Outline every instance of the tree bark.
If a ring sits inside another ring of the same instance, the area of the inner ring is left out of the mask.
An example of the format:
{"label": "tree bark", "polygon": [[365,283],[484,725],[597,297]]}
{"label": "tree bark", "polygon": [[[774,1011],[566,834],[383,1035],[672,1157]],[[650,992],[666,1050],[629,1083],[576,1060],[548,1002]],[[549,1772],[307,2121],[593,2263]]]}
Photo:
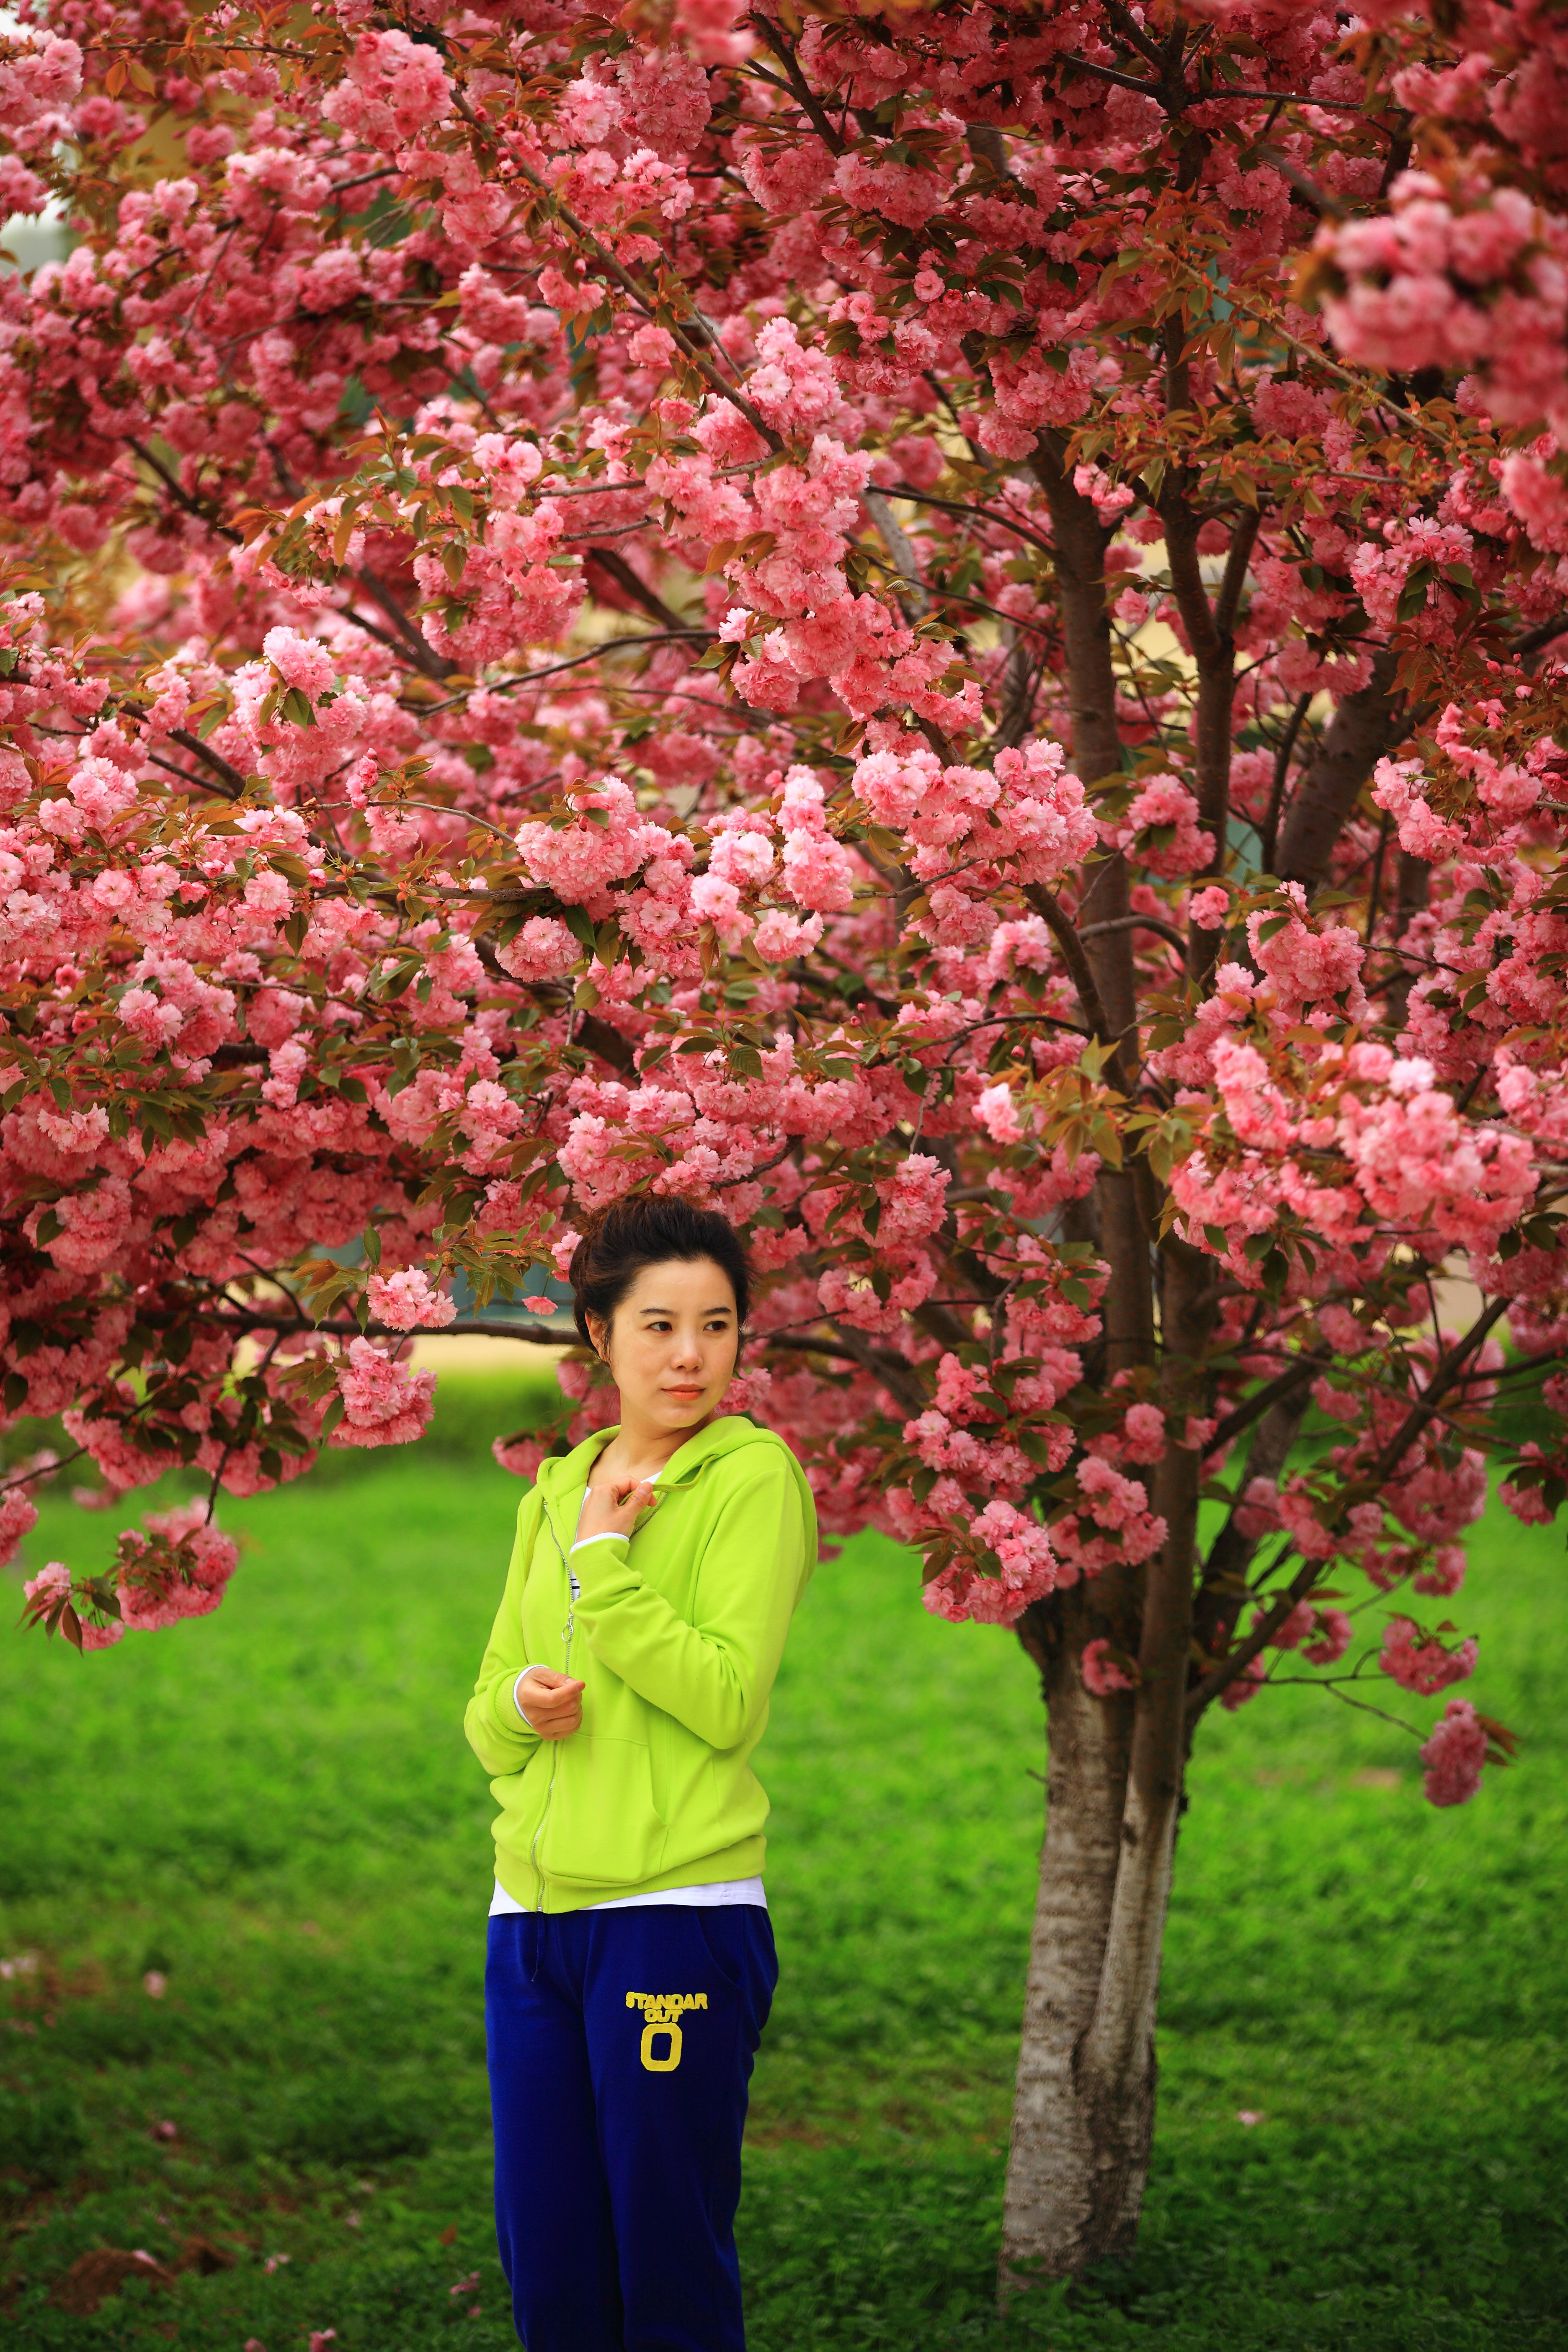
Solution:
{"label": "tree bark", "polygon": [[[1120,772],[1124,763],[1116,712],[1116,688],[1103,559],[1110,534],[1097,517],[1092,501],[1075,489],[1056,436],[1046,435],[1033,465],[1049,504],[1072,723],[1072,751],[1076,770],[1086,785]],[[1149,1243],[1131,1171],[1104,1170],[1097,1180],[1099,1243],[1111,1276],[1106,1302],[1106,1375],[1147,1360],[1154,1328]],[[1097,867],[1077,911],[1080,925],[1088,916],[1099,936],[1084,938],[1083,948],[1110,1026],[1118,1038],[1131,1034],[1136,1045],[1137,999],[1131,929],[1100,930],[1130,913],[1129,879],[1125,859],[1119,854]]]}
{"label": "tree bark", "polygon": [[[1034,1922],[1005,2204],[999,2291],[1003,2301],[1039,2278],[1075,2275],[1095,2259],[1129,2257],[1134,2243],[1152,2148],[1156,2083],[1154,2036],[1159,1976],[1186,1748],[1185,1699],[1201,1465],[1199,1454],[1172,1444],[1154,1473],[1152,1504],[1167,1518],[1166,1540],[1147,1575],[1110,1570],[1055,1601],[1046,1638],[1026,1624],[1023,1638],[1042,1663],[1048,1718],[1047,1819]],[[1173,1436],[1194,1403],[1216,1305],[1214,1266],[1179,1243],[1162,1255],[1163,1403]],[[1096,1698],[1084,1686],[1079,1661],[1087,1640],[1108,1634],[1127,1649],[1137,1626],[1137,1693]]]}
{"label": "tree bark", "polygon": [[1040,2276],[1070,2275],[1100,2251],[1102,2199],[1092,2120],[1076,2076],[1077,2053],[1093,2017],[1114,1896],[1132,1731],[1132,1696],[1093,1697],[1083,1685],[1079,1662],[1086,1641],[1115,1630],[1125,1639],[1135,1611],[1127,1579],[1116,1593],[1102,1577],[1051,1604],[1049,1638],[1042,1660],[1048,1736],[1047,1813],[1033,1927],[1005,2200],[1000,2284],[1004,2295]]}
{"label": "tree bark", "polygon": [[[1399,856],[1395,915],[1395,937],[1402,941],[1413,920],[1428,904],[1431,866],[1425,861],[1403,850]],[[1395,971],[1387,987],[1387,1015],[1391,1027],[1398,1032],[1405,1026],[1410,992],[1419,974],[1419,968],[1405,962]]]}
{"label": "tree bark", "polygon": [[1326,877],[1335,844],[1377,761],[1394,749],[1410,729],[1407,698],[1393,686],[1398,657],[1387,647],[1375,656],[1368,684],[1340,701],[1318,752],[1302,773],[1285,816],[1275,861],[1280,879],[1301,881],[1310,894]]}

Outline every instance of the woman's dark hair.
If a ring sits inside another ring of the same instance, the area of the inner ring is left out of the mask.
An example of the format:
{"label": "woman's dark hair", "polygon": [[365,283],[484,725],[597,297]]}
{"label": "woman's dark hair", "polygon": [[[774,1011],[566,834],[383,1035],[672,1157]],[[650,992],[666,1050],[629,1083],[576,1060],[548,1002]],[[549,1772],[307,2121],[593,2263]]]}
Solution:
{"label": "woman's dark hair", "polygon": [[593,1345],[586,1316],[591,1312],[606,1325],[644,1267],[669,1261],[713,1260],[728,1276],[734,1295],[738,1329],[744,1328],[750,1305],[750,1268],[744,1249],[728,1220],[715,1212],[697,1209],[682,1199],[637,1194],[616,1202],[592,1223],[574,1253],[569,1270],[576,1327],[585,1344]]}

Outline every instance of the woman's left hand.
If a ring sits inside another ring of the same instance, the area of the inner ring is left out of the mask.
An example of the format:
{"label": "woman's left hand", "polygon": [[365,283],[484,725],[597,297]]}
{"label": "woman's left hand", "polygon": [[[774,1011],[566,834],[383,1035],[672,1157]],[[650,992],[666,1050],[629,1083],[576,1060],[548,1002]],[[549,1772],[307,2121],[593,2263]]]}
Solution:
{"label": "woman's left hand", "polygon": [[658,1498],[653,1480],[644,1480],[631,1486],[618,1486],[609,1483],[588,1490],[579,1525],[577,1541],[609,1534],[631,1537],[639,1516],[656,1503]]}

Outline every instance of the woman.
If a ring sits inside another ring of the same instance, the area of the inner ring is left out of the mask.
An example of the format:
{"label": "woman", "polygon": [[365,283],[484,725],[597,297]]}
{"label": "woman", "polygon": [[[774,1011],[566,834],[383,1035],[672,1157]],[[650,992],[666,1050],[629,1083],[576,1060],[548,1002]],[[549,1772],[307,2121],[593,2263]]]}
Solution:
{"label": "woman", "polygon": [[620,1425],[544,1464],[521,1510],[508,1582],[465,1725],[500,1806],[487,1975],[487,2021],[495,2137],[498,2231],[519,2334],[530,2352],[741,2352],[744,2338],[733,2229],[749,2075],[778,1972],[762,1878],[767,1799],[751,1769],[793,1612],[816,1561],[816,1517],[809,1486],[792,1453],[775,1434],[719,1410],[736,1361],[750,1296],[746,1256],[727,1221],[675,1200],[636,1199],[615,1205],[576,1249],[570,1270],[578,1330],[607,1365],[619,1389]]}

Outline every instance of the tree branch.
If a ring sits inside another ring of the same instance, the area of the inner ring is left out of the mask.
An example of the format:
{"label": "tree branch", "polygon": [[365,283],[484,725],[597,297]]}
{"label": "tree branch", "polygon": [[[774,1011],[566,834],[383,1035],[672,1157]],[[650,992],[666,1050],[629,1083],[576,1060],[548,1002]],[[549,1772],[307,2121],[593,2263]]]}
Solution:
{"label": "tree branch", "polygon": [[[1121,1039],[1109,1019],[1095,978],[1083,950],[1080,936],[1050,889],[1041,883],[1025,887],[1024,897],[1048,926],[1063,957],[1093,1032],[1104,1044],[1115,1045],[1120,1057]],[[1121,920],[1095,929],[1108,931],[1123,929],[1128,926]]]}
{"label": "tree branch", "polygon": [[1160,918],[1143,914],[1133,914],[1079,929],[1076,936],[1083,940],[1138,929],[1152,929],[1185,953],[1188,940],[1175,925]]}
{"label": "tree branch", "polygon": [[1213,1454],[1258,1421],[1277,1403],[1289,1398],[1326,1370],[1331,1359],[1318,1356],[1302,1356],[1237,1406],[1219,1422],[1205,1450],[1205,1456]]}
{"label": "tree branch", "polygon": [[794,49],[779,28],[757,10],[753,9],[751,18],[784,69],[790,89],[831,154],[837,158],[847,152],[847,144],[829,120],[820,101],[805,79]]}
{"label": "tree branch", "polygon": [[160,478],[178,505],[217,536],[237,546],[244,543],[242,534],[219,521],[201,502],[186,491],[177,478],[153,451],[139,440],[128,436],[126,443]]}
{"label": "tree branch", "polygon": [[[1360,1496],[1376,1496],[1410,1446],[1440,1410],[1442,1400],[1465,1363],[1510,1303],[1504,1297],[1493,1300],[1465,1336],[1439,1360],[1427,1384],[1396,1432],[1365,1471],[1344,1486],[1329,1533],[1337,1531]],[[1242,1674],[1325,1570],[1324,1561],[1305,1561],[1284,1595],[1273,1603],[1258,1625],[1189,1692],[1186,1704],[1189,1721],[1195,1719]]]}
{"label": "tree branch", "polygon": [[247,780],[234,764],[212,749],[196,735],[182,728],[173,728],[167,730],[168,738],[186,750],[232,790],[235,795],[244,794]]}
{"label": "tree branch", "polygon": [[1379,760],[1389,753],[1408,732],[1413,721],[1406,697],[1394,687],[1399,656],[1386,646],[1376,654],[1367,684],[1340,701],[1315,757],[1303,772],[1287,813],[1276,856],[1276,870],[1281,881],[1298,880],[1312,892],[1328,873],[1334,845]]}
{"label": "tree branch", "polygon": [[443,684],[451,673],[450,666],[440,658],[426,640],[416,629],[394,593],[374,572],[365,567],[355,575],[356,580],[387,616],[416,667],[426,676]]}
{"label": "tree branch", "polygon": [[595,543],[586,551],[587,555],[621,591],[672,634],[711,635],[710,631],[696,632],[639,577],[631,565],[616,551]]}
{"label": "tree branch", "polygon": [[899,599],[907,619],[918,621],[925,617],[930,609],[930,597],[922,581],[911,542],[893,514],[885,492],[869,488],[862,493],[863,499],[906,587],[906,595]]}
{"label": "tree branch", "polygon": [[[596,266],[631,299],[641,314],[657,323],[658,298],[639,284],[544,181],[512,150],[512,163],[519,175],[531,185],[548,207],[592,257]],[[768,425],[741,388],[721,377],[699,347],[678,326],[667,329],[680,351],[712,392],[733,405],[773,452],[783,451],[784,440]],[[483,128],[459,94],[458,107],[475,128]]]}
{"label": "tree branch", "polygon": [[1264,872],[1272,872],[1277,851],[1278,830],[1290,761],[1300,730],[1314,698],[1310,690],[1298,698],[1277,750],[1268,802],[1260,835],[1260,852]]}

